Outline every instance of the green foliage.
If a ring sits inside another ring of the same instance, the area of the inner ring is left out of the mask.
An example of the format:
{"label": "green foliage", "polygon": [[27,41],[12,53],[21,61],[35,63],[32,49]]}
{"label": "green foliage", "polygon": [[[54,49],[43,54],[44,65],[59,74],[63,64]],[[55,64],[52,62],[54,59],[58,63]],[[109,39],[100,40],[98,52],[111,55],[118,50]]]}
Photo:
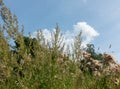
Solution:
{"label": "green foliage", "polygon": [[98,60],[103,60],[103,54],[95,52],[94,44],[87,44],[87,46],[85,50],[86,52],[90,53],[92,58]]}
{"label": "green foliage", "polygon": [[[112,89],[117,89],[120,87],[120,83],[119,85],[110,85],[111,83],[109,83],[105,82],[109,79],[111,79],[115,77],[113,76],[107,78],[103,76],[103,77],[99,78],[95,78],[88,74],[84,75],[80,70],[79,68],[80,64],[79,60],[74,61],[73,59],[81,59],[81,34],[83,33],[78,34],[75,39],[75,43],[73,47],[75,54],[74,52],[74,57],[70,59],[68,55],[64,56],[62,54],[64,49],[64,45],[63,40],[64,38],[60,32],[58,25],[56,25],[55,30],[51,35],[52,35],[52,42],[50,43],[46,43],[42,31],[38,31],[37,36],[37,38],[33,38],[25,36],[23,34],[24,27],[22,27],[22,30],[18,30],[21,29],[17,26],[19,26],[17,19],[18,18],[14,15],[13,17],[10,11],[4,4],[1,0],[0,1],[0,12],[3,22],[0,27],[0,89],[105,89],[109,84],[111,88]],[[15,46],[9,42],[12,40],[14,42]],[[119,78],[120,80],[120,75]]]}

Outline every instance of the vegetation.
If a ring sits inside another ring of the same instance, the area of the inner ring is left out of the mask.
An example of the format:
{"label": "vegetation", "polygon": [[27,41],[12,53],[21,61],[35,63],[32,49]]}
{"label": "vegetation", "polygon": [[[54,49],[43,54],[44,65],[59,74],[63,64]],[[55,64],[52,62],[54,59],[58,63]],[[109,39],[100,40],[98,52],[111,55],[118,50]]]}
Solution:
{"label": "vegetation", "polygon": [[[119,89],[120,85],[120,84],[116,85],[111,82],[110,80],[116,76],[118,76],[120,81],[120,76],[118,75],[102,75],[101,77],[97,78],[96,78],[88,73],[83,73],[80,69],[81,62],[82,56],[81,41],[81,36],[82,32],[75,37],[75,43],[73,46],[73,56],[69,58],[69,53],[64,54],[64,45],[63,40],[64,38],[60,32],[58,25],[56,25],[55,30],[51,35],[52,35],[51,43],[47,42],[46,41],[42,33],[42,31],[38,31],[36,39],[29,36],[24,36],[24,27],[20,28],[18,22],[17,17],[16,15],[12,15],[10,10],[6,7],[2,0],[0,0],[0,10],[1,18],[3,22],[0,27],[0,89]],[[90,51],[92,50],[91,48]]]}
{"label": "vegetation", "polygon": [[97,60],[102,60],[103,59],[103,55],[104,54],[95,52],[94,44],[87,44],[87,47],[85,49],[86,52],[91,54],[91,57]]}

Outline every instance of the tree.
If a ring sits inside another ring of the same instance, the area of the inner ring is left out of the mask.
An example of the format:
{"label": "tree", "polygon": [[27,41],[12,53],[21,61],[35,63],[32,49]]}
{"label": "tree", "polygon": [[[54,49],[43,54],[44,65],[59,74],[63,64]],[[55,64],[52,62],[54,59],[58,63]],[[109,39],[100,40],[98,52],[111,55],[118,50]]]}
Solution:
{"label": "tree", "polygon": [[90,53],[92,58],[98,60],[102,60],[103,58],[103,54],[101,53],[96,53],[95,51],[94,44],[87,44],[87,47],[85,49],[86,52]]}

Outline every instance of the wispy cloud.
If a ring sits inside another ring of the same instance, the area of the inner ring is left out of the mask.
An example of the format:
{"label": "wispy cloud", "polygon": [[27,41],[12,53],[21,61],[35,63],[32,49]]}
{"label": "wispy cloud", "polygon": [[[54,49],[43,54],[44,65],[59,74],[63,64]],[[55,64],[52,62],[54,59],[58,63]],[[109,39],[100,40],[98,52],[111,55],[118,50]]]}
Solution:
{"label": "wispy cloud", "polygon": [[[74,41],[74,37],[81,31],[82,31],[82,36],[86,39],[83,39],[82,46],[85,47],[87,43],[88,44],[95,38],[93,37],[99,36],[99,34],[93,27],[89,25],[85,22],[78,22],[77,24],[73,25],[73,31],[68,31],[64,32],[63,37],[64,35],[64,40],[65,44],[71,46],[72,43],[73,45]],[[50,30],[46,29],[43,29],[42,31],[44,36],[46,40],[50,42],[51,40],[51,34]],[[34,32],[33,35],[34,38],[35,36],[37,33],[38,32]],[[54,32],[54,29],[53,30]]]}

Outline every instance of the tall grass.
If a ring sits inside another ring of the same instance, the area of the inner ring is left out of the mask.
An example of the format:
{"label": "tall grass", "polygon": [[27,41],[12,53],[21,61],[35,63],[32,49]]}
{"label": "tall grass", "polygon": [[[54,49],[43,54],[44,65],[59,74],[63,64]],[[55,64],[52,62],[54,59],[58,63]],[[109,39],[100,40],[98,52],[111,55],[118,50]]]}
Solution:
{"label": "tall grass", "polygon": [[[110,76],[103,75],[102,77],[98,78],[92,77],[94,76],[89,75],[89,73],[84,74],[80,69],[80,65],[81,53],[82,51],[80,47],[81,45],[81,32],[77,37],[76,35],[75,44],[73,47],[74,51],[74,55],[71,59],[70,57],[69,59],[69,53],[65,53],[68,54],[63,56],[64,43],[62,43],[64,38],[63,37],[60,32],[58,25],[55,28],[55,32],[52,33],[52,42],[50,43],[46,43],[42,31],[38,31],[37,38],[33,38],[25,36],[24,35],[24,28],[23,26],[21,30],[20,28],[16,16],[11,14],[11,11],[6,7],[2,1],[3,0],[0,0],[0,11],[3,22],[0,27],[0,89],[119,89],[120,85],[116,85],[111,82],[115,75],[108,75]],[[120,81],[120,77],[118,74],[118,78]]]}

